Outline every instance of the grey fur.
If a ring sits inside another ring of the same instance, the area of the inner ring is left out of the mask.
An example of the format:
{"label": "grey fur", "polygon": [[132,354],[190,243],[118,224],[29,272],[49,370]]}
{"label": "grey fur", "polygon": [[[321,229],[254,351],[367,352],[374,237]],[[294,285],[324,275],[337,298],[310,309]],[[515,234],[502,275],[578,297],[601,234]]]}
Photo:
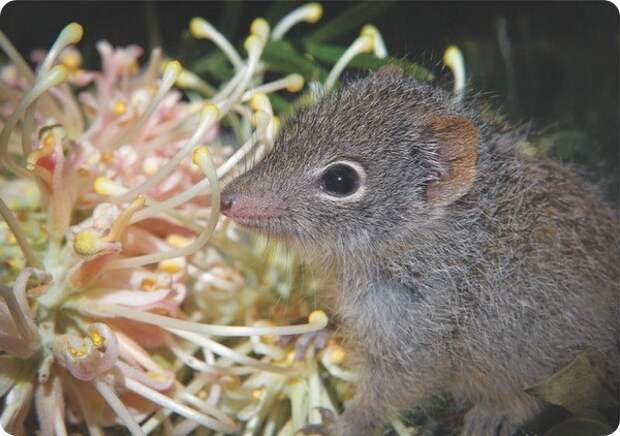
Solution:
{"label": "grey fur", "polygon": [[[229,199],[268,198],[278,216],[253,222],[262,231],[282,238],[298,248],[318,275],[333,285],[325,300],[337,317],[361,378],[355,400],[329,430],[336,435],[366,435],[391,413],[411,408],[423,399],[443,391],[473,406],[465,421],[465,435],[492,436],[500,425],[502,434],[508,435],[538,412],[539,404],[522,390],[548,376],[585,350],[606,373],[614,388],[618,388],[620,247],[617,215],[599,202],[574,173],[550,159],[528,160],[512,149],[514,138],[482,124],[474,109],[454,103],[447,93],[396,74],[373,74],[323,98],[317,105],[295,116],[280,133],[273,152],[250,171],[233,181],[222,194]],[[436,137],[421,125],[435,113],[467,116],[481,131],[476,180],[470,192],[447,207],[431,207],[424,197],[428,184],[444,175],[447,163],[440,159]],[[356,202],[331,201],[319,196],[316,169],[338,159],[351,159],[363,165],[368,177],[365,194]]]}

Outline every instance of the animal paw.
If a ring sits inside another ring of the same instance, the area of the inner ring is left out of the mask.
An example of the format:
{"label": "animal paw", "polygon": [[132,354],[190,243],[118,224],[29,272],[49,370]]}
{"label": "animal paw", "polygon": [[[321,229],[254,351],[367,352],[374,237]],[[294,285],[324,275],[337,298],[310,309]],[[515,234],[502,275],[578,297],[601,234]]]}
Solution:
{"label": "animal paw", "polygon": [[295,360],[301,361],[305,359],[306,353],[312,348],[316,353],[326,347],[330,339],[334,334],[335,330],[333,324],[329,324],[326,328],[315,332],[307,333],[301,335],[287,336],[280,337],[279,343],[281,346],[285,346],[294,343],[295,355],[294,354]]}

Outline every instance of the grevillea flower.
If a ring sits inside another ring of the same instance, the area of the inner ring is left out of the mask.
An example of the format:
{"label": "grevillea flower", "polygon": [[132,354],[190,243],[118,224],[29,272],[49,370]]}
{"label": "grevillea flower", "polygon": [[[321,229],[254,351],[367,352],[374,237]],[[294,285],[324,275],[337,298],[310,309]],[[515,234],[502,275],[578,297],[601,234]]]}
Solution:
{"label": "grevillea flower", "polygon": [[[0,414],[0,427],[11,433],[65,434],[81,426],[91,434],[102,434],[105,427],[123,425],[133,434],[146,434],[163,425],[174,434],[188,434],[198,426],[225,433],[239,431],[290,434],[317,417],[314,407],[335,408],[334,400],[327,392],[324,378],[329,376],[341,402],[350,396],[352,374],[342,366],[346,355],[337,342],[318,332],[328,324],[324,312],[311,312],[302,292],[289,298],[290,276],[295,269],[291,257],[265,252],[231,223],[219,217],[219,183],[239,171],[239,162],[249,157],[256,160],[271,148],[279,124],[266,93],[302,90],[303,78],[296,73],[268,83],[261,83],[266,68],[260,57],[270,36],[270,25],[260,17],[253,22],[242,55],[204,19],[194,18],[189,26],[194,37],[211,39],[226,55],[235,69],[232,77],[215,89],[155,48],[144,66],[138,64],[143,49],[134,45],[118,49],[103,41],[97,45],[102,65],[100,72],[83,69],[78,47],[83,28],[75,22],[64,28],[48,52],[35,53],[35,72],[0,31],[0,44],[11,61],[0,74],[0,166],[6,175],[0,179],[0,326],[0,396],[4,401]],[[325,87],[331,87],[349,59],[363,51],[386,55],[377,29],[367,27],[329,74]],[[317,22],[322,12],[318,4],[306,4],[277,23],[272,37],[279,39],[298,21]],[[238,143],[228,147],[221,121],[230,118],[239,126]],[[209,99],[184,99],[183,88],[199,92]]]}

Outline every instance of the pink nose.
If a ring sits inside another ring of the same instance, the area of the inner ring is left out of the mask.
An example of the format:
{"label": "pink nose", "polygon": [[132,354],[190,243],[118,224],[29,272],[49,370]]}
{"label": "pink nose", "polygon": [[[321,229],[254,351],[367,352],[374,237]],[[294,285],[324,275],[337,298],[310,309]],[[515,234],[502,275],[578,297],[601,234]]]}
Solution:
{"label": "pink nose", "polygon": [[221,213],[231,218],[269,218],[277,216],[281,214],[282,210],[278,202],[270,198],[260,195],[255,196],[246,194],[233,193],[222,192],[220,202],[220,209]]}

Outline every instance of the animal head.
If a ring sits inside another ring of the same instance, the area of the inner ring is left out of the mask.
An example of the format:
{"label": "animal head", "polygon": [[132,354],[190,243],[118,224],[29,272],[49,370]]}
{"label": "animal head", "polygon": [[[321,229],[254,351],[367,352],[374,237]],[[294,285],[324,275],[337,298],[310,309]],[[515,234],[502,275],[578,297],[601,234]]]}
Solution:
{"label": "animal head", "polygon": [[414,232],[429,225],[444,210],[468,192],[475,181],[479,132],[473,121],[453,108],[452,100],[447,93],[404,76],[392,68],[387,68],[325,96],[317,105],[300,113],[286,123],[276,141],[273,151],[253,168],[230,183],[222,194],[222,212],[243,226],[291,241],[305,247],[347,252],[367,249],[380,244],[393,244],[405,231]]}

